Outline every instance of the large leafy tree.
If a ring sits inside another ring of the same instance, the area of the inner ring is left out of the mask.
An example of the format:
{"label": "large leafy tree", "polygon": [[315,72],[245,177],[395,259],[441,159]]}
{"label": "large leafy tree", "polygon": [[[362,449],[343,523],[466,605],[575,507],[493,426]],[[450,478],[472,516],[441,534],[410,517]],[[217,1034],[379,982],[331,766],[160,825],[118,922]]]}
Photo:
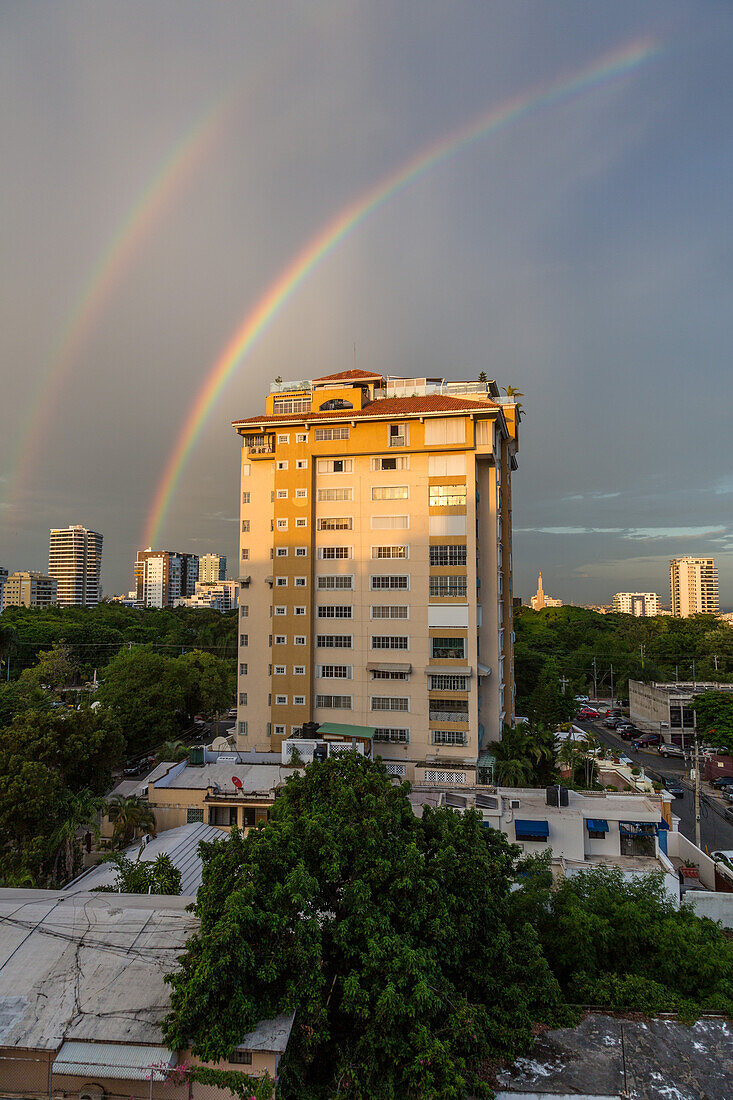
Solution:
{"label": "large leafy tree", "polygon": [[109,816],[113,823],[113,843],[119,848],[128,847],[139,835],[149,832],[155,836],[156,830],[156,823],[155,814],[147,803],[135,795],[129,796],[115,795],[109,800],[108,807]]}
{"label": "large leafy tree", "polygon": [[123,731],[128,751],[139,751],[162,741],[174,740],[180,725],[180,719],[184,706],[184,691],[176,666],[176,661],[142,646],[118,653],[106,668],[97,695],[102,706],[118,723]]}
{"label": "large leafy tree", "polygon": [[711,691],[695,695],[692,702],[696,713],[696,726],[698,734],[733,753],[733,693]]}
{"label": "large leafy tree", "polygon": [[115,881],[110,885],[96,888],[101,892],[173,895],[181,895],[181,872],[174,864],[167,853],[160,853],[153,861],[133,860],[118,852],[111,855],[107,861],[115,867]]}
{"label": "large leafy tree", "polygon": [[183,708],[188,719],[199,713],[208,718],[227,709],[231,702],[234,692],[234,676],[229,666],[218,657],[206,652],[195,650],[180,656],[176,661],[176,667],[182,687],[184,699]]}
{"label": "large leafy tree", "polygon": [[574,696],[569,684],[561,685],[561,671],[557,661],[552,658],[545,663],[529,702],[528,715],[531,723],[536,726],[551,727],[573,718],[577,708]]}
{"label": "large leafy tree", "polygon": [[201,930],[189,943],[179,971],[171,977],[173,1010],[165,1022],[166,1039],[176,1047],[192,1040],[194,1053],[211,1062],[223,1058],[258,1020],[297,1009],[295,1030],[280,1083],[282,1097],[304,1100],[340,1095],[361,1100],[398,1097],[443,1100],[491,1095],[486,1082],[490,1060],[514,1055],[529,1042],[533,1019],[558,1019],[559,993],[530,926],[511,928],[506,920],[516,851],[498,832],[485,830],[478,814],[425,809],[421,818],[414,815],[405,788],[392,785],[382,764],[350,754],[308,766],[304,773],[289,780],[265,827],[203,846],[204,878],[195,903]]}

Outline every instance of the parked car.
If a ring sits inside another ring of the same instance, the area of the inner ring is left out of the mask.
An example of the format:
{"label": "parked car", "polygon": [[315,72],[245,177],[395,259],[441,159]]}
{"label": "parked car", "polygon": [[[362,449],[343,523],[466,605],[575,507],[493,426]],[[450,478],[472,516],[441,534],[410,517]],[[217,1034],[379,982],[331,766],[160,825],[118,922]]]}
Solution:
{"label": "parked car", "polygon": [[590,698],[586,695],[575,695],[575,701],[582,704],[587,704],[590,702]]}
{"label": "parked car", "polygon": [[723,776],[713,781],[713,787],[717,790],[721,790],[725,788],[733,785],[733,776]]}
{"label": "parked car", "polygon": [[635,748],[637,749],[641,748],[646,749],[659,745],[661,741],[661,736],[657,733],[642,733],[635,737],[633,743]]}
{"label": "parked car", "polygon": [[135,777],[141,774],[145,769],[147,761],[130,761],[132,760],[126,762],[123,768],[123,776],[128,777]]}
{"label": "parked car", "polygon": [[610,729],[615,729],[618,724],[622,721],[618,717],[610,716],[605,718],[604,722],[604,726]]}
{"label": "parked car", "polygon": [[684,797],[685,789],[677,778],[668,777],[661,779],[665,790],[675,798]]}
{"label": "parked car", "polygon": [[724,816],[729,822],[733,823],[733,808],[728,807],[724,811]]}
{"label": "parked car", "polygon": [[674,744],[670,744],[663,742],[658,745],[658,751],[660,755],[666,758],[671,756],[680,758],[684,758],[685,754],[682,748]]}
{"label": "parked car", "polygon": [[640,731],[630,723],[626,722],[618,724],[615,728],[616,732],[625,740],[635,740],[640,735]]}
{"label": "parked car", "polygon": [[600,716],[599,712],[595,709],[589,706],[584,706],[576,713],[576,718],[580,720],[587,720],[599,718]]}
{"label": "parked car", "polygon": [[228,709],[226,716],[229,718],[237,718],[237,706],[233,706]]}

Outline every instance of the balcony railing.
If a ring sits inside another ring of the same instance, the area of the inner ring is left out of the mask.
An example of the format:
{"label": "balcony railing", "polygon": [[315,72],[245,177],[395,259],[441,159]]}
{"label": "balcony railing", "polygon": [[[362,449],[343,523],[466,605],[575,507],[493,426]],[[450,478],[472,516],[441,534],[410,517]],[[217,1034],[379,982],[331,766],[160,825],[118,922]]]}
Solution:
{"label": "balcony railing", "polygon": [[270,385],[270,393],[284,393],[304,391],[310,391],[312,388],[312,380],[296,380],[298,381],[281,382],[274,381]]}
{"label": "balcony railing", "polygon": [[244,442],[247,447],[249,454],[269,454],[274,453],[275,447],[275,437],[271,434],[254,434],[244,436]]}
{"label": "balcony railing", "polygon": [[446,711],[429,709],[429,721],[452,722],[468,723],[468,711]]}

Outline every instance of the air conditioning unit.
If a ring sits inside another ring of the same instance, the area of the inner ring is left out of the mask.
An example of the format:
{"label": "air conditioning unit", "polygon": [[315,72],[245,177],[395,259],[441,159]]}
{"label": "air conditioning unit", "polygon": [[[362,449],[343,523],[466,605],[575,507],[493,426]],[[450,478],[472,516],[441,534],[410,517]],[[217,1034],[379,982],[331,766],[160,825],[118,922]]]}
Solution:
{"label": "air conditioning unit", "polygon": [[106,1094],[104,1089],[100,1086],[96,1084],[86,1084],[81,1087],[78,1096],[78,1100],[104,1100]]}
{"label": "air conditioning unit", "polygon": [[509,805],[510,809],[519,809],[521,804],[520,799],[509,799]]}

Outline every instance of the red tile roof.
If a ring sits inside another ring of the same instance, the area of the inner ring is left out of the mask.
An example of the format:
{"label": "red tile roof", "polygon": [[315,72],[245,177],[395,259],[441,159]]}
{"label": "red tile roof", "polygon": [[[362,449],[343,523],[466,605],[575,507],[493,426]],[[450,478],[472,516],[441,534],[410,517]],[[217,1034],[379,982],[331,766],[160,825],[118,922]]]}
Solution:
{"label": "red tile roof", "polygon": [[345,381],[356,381],[370,379],[382,379],[383,376],[375,372],[370,372],[357,369],[352,369],[346,371],[325,376],[319,378],[313,379],[314,382]]}
{"label": "red tile roof", "polygon": [[362,410],[339,410],[294,414],[261,415],[234,421],[234,425],[258,424],[319,419],[334,419],[349,420],[360,417],[372,417],[387,418],[408,415],[413,416],[431,413],[467,412],[499,408],[498,403],[491,401],[478,401],[462,398],[438,395],[430,395],[421,397],[390,398],[373,401]]}

